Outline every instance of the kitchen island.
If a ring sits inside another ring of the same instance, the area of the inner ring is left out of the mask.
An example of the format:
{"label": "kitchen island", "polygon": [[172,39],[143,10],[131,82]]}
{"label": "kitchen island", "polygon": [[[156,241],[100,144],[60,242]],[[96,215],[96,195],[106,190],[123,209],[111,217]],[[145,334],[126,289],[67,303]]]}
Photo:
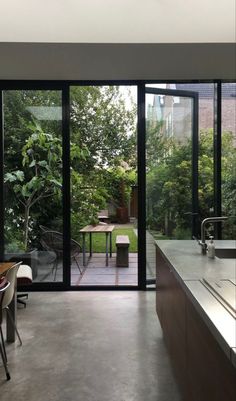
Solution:
{"label": "kitchen island", "polygon": [[[188,240],[161,240],[156,242],[156,252],[157,286],[156,306],[159,319],[163,330],[163,334],[171,357],[176,376],[182,390],[184,400],[193,401],[236,401],[236,360],[235,356],[236,342],[236,321],[234,311],[236,304],[236,290],[235,294],[235,305],[228,305],[212,291],[208,284],[213,282],[233,285],[236,275],[236,259],[221,259],[217,257],[213,259],[201,254],[201,250],[196,241]],[[235,241],[215,241],[217,249],[223,249],[222,253],[229,249],[235,250]]]}

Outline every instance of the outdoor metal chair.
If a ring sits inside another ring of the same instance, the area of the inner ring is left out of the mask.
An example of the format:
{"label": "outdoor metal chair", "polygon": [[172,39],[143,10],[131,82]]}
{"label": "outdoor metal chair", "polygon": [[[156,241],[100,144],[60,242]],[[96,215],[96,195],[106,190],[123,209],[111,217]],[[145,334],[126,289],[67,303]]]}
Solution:
{"label": "outdoor metal chair", "polygon": [[5,278],[9,281],[10,285],[9,286],[6,290],[2,301],[2,307],[3,311],[5,309],[8,316],[12,325],[13,326],[20,343],[20,345],[22,345],[22,341],[15,322],[14,320],[10,309],[9,306],[13,299],[15,292],[17,280],[17,274],[20,264],[16,264],[11,267],[7,272]]}
{"label": "outdoor metal chair", "polygon": [[39,229],[40,228],[42,232],[51,231],[52,231],[52,229],[47,227],[43,225],[39,225]]}
{"label": "outdoor metal chair", "polygon": [[[62,233],[55,231],[50,230],[52,231],[43,231],[41,237],[41,244],[45,250],[49,251],[50,252],[54,252],[55,256],[55,261],[54,259],[52,270],[52,274],[54,274],[54,280],[55,282],[58,268],[58,263],[60,259],[63,255],[63,237]],[[78,256],[81,251],[81,247],[79,243],[71,238],[70,245],[70,247],[71,259],[75,260],[77,266],[79,270],[80,274],[82,274],[82,272],[77,259]]]}

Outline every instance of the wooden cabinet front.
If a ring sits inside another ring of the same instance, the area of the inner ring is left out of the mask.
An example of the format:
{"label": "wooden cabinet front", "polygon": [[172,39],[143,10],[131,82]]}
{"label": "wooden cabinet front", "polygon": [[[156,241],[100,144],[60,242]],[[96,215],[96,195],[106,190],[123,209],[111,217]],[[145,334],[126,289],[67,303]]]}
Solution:
{"label": "wooden cabinet front", "polygon": [[193,305],[186,295],[184,291],[174,275],[173,271],[157,246],[156,251],[156,274],[157,278],[156,301],[156,309],[163,331],[163,335],[169,352],[176,377],[183,395],[183,400],[190,401],[236,401],[236,370],[221,348]]}
{"label": "wooden cabinet front", "polygon": [[163,332],[165,342],[169,351],[176,376],[182,391],[184,393],[186,386],[185,379],[186,381],[186,354],[182,351],[185,347],[186,339],[185,312],[185,295],[168,264],[157,248],[156,253],[157,281],[156,304],[156,308]]}
{"label": "wooden cabinet front", "polygon": [[215,339],[204,322],[200,317],[195,308],[190,301],[186,298],[187,312],[187,341],[186,348],[188,369],[187,370],[187,379],[188,385],[192,392],[193,396],[192,401],[236,401],[236,371],[231,362],[224,353]]}

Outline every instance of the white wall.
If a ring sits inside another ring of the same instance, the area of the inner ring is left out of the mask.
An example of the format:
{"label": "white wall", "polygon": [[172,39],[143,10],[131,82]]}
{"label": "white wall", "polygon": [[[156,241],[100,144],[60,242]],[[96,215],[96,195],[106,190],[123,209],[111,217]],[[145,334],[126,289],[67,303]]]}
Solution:
{"label": "white wall", "polygon": [[19,43],[0,43],[0,79],[33,79],[72,80],[135,79],[206,79],[236,79],[236,53],[234,44],[73,44]]}
{"label": "white wall", "polygon": [[234,79],[236,70],[235,35],[235,0],[0,0],[0,79],[142,79]]}
{"label": "white wall", "polygon": [[235,41],[235,0],[0,0],[0,42],[16,42],[101,43],[225,43]]}

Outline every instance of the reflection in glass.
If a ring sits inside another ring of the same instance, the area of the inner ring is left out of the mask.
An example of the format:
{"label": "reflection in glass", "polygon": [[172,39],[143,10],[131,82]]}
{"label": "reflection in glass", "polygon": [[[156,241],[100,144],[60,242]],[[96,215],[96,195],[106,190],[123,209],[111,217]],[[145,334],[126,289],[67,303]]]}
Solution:
{"label": "reflection in glass", "polygon": [[222,237],[225,239],[236,239],[236,83],[226,83],[222,85],[222,176],[221,174],[222,182],[222,215],[228,216],[228,220],[222,225]]}
{"label": "reflection in glass", "polygon": [[[199,103],[199,136],[198,173],[198,188],[199,206],[198,227],[200,231],[200,224],[203,219],[214,215],[214,187],[213,156],[213,147],[214,135],[213,131],[214,123],[214,84],[206,83],[192,83],[190,84],[176,84],[176,89],[191,91],[198,93]],[[207,231],[214,230],[213,224],[211,225]],[[210,233],[214,235],[213,231]]]}
{"label": "reflection in glass", "polygon": [[191,220],[188,212],[192,211],[192,137],[193,123],[192,118],[193,102],[191,98],[166,95],[146,94],[146,221],[147,231],[146,235],[147,249],[146,256],[147,264],[147,272],[146,270],[147,282],[155,276],[155,248],[154,243],[155,239],[190,239],[192,234]]}
{"label": "reflection in glass", "polygon": [[[198,111],[199,119],[199,148],[198,167],[199,171],[198,180],[199,213],[198,218],[198,227],[200,227],[200,223],[205,218],[214,215],[214,190],[213,161],[213,149],[214,135],[213,131],[214,123],[214,84],[206,83],[174,83],[170,84],[150,84],[145,86],[149,86],[164,89],[173,89],[198,93],[199,103]],[[172,113],[168,112],[168,115],[166,119],[166,135],[169,136],[171,131],[172,124]],[[183,102],[182,98],[175,97],[174,100],[175,103],[173,107],[177,112],[178,103],[179,101]],[[160,105],[163,101],[163,96],[160,94]],[[186,125],[186,119],[182,121],[182,126]],[[189,225],[191,225],[191,217],[189,214]],[[214,230],[213,225],[208,229]]]}
{"label": "reflection in glass", "polygon": [[147,152],[146,157],[147,181],[147,225],[156,238],[191,238],[191,227],[189,227],[189,220],[185,213],[192,210],[192,100],[189,98],[184,98],[162,95],[154,95],[148,94],[146,97],[146,148]]}

